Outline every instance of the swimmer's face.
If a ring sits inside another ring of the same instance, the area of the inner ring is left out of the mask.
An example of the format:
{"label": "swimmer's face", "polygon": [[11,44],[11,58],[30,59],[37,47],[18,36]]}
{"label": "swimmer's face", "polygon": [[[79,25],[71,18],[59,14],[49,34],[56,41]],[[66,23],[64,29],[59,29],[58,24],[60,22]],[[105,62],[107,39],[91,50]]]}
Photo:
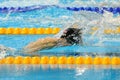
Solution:
{"label": "swimmer's face", "polygon": [[67,32],[67,30],[66,30],[62,33],[66,34]]}
{"label": "swimmer's face", "polygon": [[74,33],[74,32],[73,28],[69,28],[64,31],[62,36],[61,37],[61,38],[65,38]]}
{"label": "swimmer's face", "polygon": [[62,36],[66,36],[67,32],[67,30],[64,31]]}

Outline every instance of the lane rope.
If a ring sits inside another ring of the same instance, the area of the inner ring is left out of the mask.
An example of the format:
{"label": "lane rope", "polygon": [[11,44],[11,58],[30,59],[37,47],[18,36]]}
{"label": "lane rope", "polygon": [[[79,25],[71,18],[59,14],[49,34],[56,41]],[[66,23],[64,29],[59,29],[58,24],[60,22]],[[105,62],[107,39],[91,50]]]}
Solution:
{"label": "lane rope", "polygon": [[55,5],[33,5],[35,6],[31,6],[19,7],[0,7],[0,12],[4,13],[9,12],[25,12],[35,10],[40,10],[45,9],[49,7],[54,7],[68,10],[73,11],[89,11],[96,12],[102,14],[105,12],[103,11],[108,11],[113,13],[114,14],[120,13],[120,7],[62,7]]}
{"label": "lane rope", "polygon": [[94,65],[120,65],[120,57],[113,56],[113,57],[106,56],[102,57],[97,56],[95,57],[85,56],[87,57],[83,56],[76,57],[70,56],[69,57],[63,56],[58,57],[56,56],[50,56],[52,57],[44,56],[40,57],[36,56],[37,57],[33,57],[25,56],[27,57],[18,56],[14,57],[10,56],[2,59],[0,59],[0,64],[79,64]]}
{"label": "lane rope", "polygon": [[[57,28],[15,28],[11,27],[7,28],[2,28],[1,26],[0,30],[0,34],[3,35],[25,35],[38,34],[55,34],[59,33],[60,29],[61,28],[55,27]],[[114,30],[109,28],[104,30],[104,34],[120,34],[120,27],[115,28]],[[88,33],[90,34],[92,34],[98,29],[100,28],[96,27],[92,27],[90,32]]]}
{"label": "lane rope", "polygon": [[26,34],[24,35],[33,34],[57,34],[60,30],[60,28],[14,28],[10,27],[8,28],[0,28],[0,34],[6,34],[6,35],[10,34],[14,34],[18,35],[19,33],[19,35]]}

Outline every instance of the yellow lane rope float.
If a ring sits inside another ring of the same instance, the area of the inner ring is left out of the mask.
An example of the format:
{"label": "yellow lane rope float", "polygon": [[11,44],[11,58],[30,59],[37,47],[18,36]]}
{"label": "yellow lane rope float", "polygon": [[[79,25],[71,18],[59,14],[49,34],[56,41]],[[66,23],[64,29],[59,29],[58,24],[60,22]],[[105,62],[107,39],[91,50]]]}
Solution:
{"label": "yellow lane rope float", "polygon": [[24,35],[29,34],[57,34],[60,30],[60,28],[15,28],[9,27],[11,28],[0,28],[0,34],[26,34]]}
{"label": "yellow lane rope float", "polygon": [[[104,33],[107,34],[120,34],[120,27],[116,27],[118,28],[114,28],[114,30],[109,28],[110,29],[104,29]],[[91,28],[92,32],[93,33],[100,28],[98,27],[93,27]]]}
{"label": "yellow lane rope float", "polygon": [[24,57],[20,56],[14,57],[10,56],[2,59],[0,59],[0,64],[79,64],[94,65],[120,65],[120,57],[107,57],[109,56],[101,57],[97,56],[93,58],[93,57],[88,56],[84,57],[83,56],[75,57],[72,56],[68,57],[62,56],[58,57],[54,56],[49,57],[45,56],[39,57],[38,56],[34,57],[28,57],[30,56]]}
{"label": "yellow lane rope float", "polygon": [[[57,27],[55,28],[11,28],[13,27],[6,28],[2,28],[1,26],[0,30],[0,34],[4,34],[5,35],[9,34],[16,35],[24,35],[37,34],[57,34],[60,30],[61,29]],[[104,34],[120,34],[120,27],[115,28],[114,30],[112,29],[104,29]],[[90,33],[94,33],[98,28],[99,27],[93,27],[92,26],[91,31]]]}

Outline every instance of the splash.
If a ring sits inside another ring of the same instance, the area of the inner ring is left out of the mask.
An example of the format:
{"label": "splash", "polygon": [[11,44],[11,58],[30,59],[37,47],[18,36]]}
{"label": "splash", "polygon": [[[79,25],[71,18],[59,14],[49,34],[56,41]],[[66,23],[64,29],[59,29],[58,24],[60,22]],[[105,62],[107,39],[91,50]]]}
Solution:
{"label": "splash", "polygon": [[18,1],[20,0],[7,0],[9,1],[4,0],[6,1],[1,1],[0,7],[17,7],[22,6],[20,7],[24,6],[39,5],[60,5],[62,7],[69,6],[73,7],[78,6],[100,6],[98,7],[107,6],[111,7],[109,6],[115,7],[120,5],[119,1],[120,2],[119,0],[97,0],[99,1],[95,0],[72,0],[74,1],[66,0],[33,0],[35,1],[31,0],[21,0],[21,2]]}
{"label": "splash", "polygon": [[4,58],[5,57],[10,55],[14,55],[14,54],[16,50],[16,49],[9,47],[5,47],[7,46],[0,45],[0,59]]}
{"label": "splash", "polygon": [[[89,39],[92,40],[94,39],[94,37],[98,36],[99,40],[98,44],[101,44],[105,41],[110,41],[109,39],[105,38],[104,34],[105,36],[104,31],[106,29],[110,29],[114,30],[117,26],[120,26],[120,17],[114,17],[112,13],[105,11],[105,14],[104,12],[103,17],[99,18],[101,19],[95,20],[90,22],[89,24],[96,25],[98,26],[98,30],[97,30],[91,35]],[[114,41],[116,41],[115,38],[114,38]],[[113,40],[113,39],[111,39],[112,42]],[[115,34],[110,34],[113,35]]]}
{"label": "splash", "polygon": [[[115,36],[115,34],[109,34],[114,36],[114,37],[107,38],[105,34],[104,35],[104,30],[107,29],[111,29],[113,30],[119,26],[120,26],[120,19],[119,15],[118,17],[113,17],[115,16],[111,13],[106,11],[103,11],[106,13],[102,14],[104,15],[93,12],[82,11],[80,12],[75,12],[73,16],[74,17],[71,17],[72,19],[71,23],[66,23],[64,27],[62,28],[61,32],[54,36],[58,38],[62,35],[62,34],[64,30],[71,27],[76,27],[77,25],[77,28],[81,28],[83,29],[82,34],[83,32],[83,39],[87,33],[88,35],[89,33],[90,32],[92,27],[96,26],[98,27],[98,31],[97,29],[91,36],[90,34],[88,38],[87,36],[88,39],[85,43],[85,45],[96,46],[104,46],[103,43],[103,42],[108,41],[108,42],[110,41],[119,42],[120,39],[119,38],[115,38]],[[88,44],[91,42],[95,40],[97,37],[98,41],[99,42],[92,44]]]}
{"label": "splash", "polygon": [[59,3],[59,1],[57,0],[52,1],[50,0],[44,0],[46,1],[42,0],[34,0],[36,1],[30,0],[20,0],[22,1],[16,0],[8,0],[10,1],[5,1],[1,2],[0,7],[17,7],[22,6],[20,7],[25,6],[38,5],[54,5]]}

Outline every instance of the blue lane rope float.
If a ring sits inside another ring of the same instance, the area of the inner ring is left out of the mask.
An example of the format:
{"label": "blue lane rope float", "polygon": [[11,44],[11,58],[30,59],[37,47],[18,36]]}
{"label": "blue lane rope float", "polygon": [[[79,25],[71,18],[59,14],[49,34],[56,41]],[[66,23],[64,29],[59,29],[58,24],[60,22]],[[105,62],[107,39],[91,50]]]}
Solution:
{"label": "blue lane rope float", "polygon": [[90,11],[99,13],[103,14],[105,12],[103,11],[108,11],[114,13],[112,14],[120,13],[120,7],[100,7],[102,8],[96,7],[66,7],[67,10],[76,11]]}
{"label": "blue lane rope float", "polygon": [[2,13],[7,12],[23,12],[35,10],[39,9],[43,9],[49,7],[49,5],[44,5],[46,6],[31,6],[19,7],[0,7],[0,12],[4,12]]}
{"label": "blue lane rope float", "polygon": [[62,7],[55,5],[33,5],[35,6],[31,6],[19,7],[0,7],[0,12],[4,13],[5,12],[23,12],[35,10],[39,10],[44,9],[50,7],[55,7],[64,9],[72,11],[90,11],[99,13],[103,14],[105,10],[113,13],[114,14],[120,13],[120,7]]}

